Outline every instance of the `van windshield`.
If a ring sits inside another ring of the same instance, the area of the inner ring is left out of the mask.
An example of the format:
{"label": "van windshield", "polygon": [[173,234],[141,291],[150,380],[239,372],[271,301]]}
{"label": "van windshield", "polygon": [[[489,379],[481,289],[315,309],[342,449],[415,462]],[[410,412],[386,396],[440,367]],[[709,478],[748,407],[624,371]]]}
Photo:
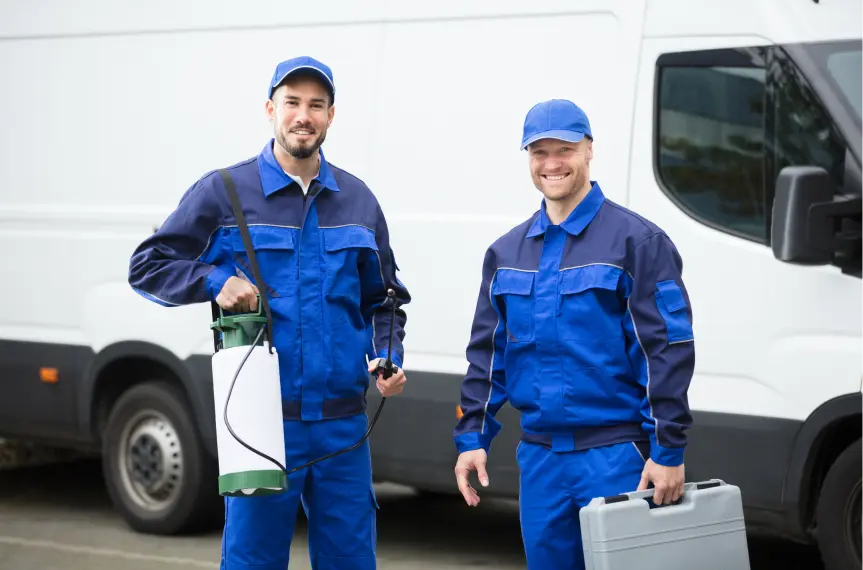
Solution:
{"label": "van windshield", "polygon": [[[832,91],[837,94],[841,104],[846,108],[856,123],[855,131],[859,138],[863,133],[863,40],[823,42],[806,44],[801,47],[816,66],[819,73]],[[856,153],[862,153],[863,149],[858,148]]]}
{"label": "van windshield", "polygon": [[858,44],[856,49],[847,49],[847,44],[845,47],[833,45],[833,49],[825,55],[824,64],[827,74],[834,82],[843,95],[847,106],[855,113],[857,120],[861,121],[861,106],[863,106],[863,52]]}

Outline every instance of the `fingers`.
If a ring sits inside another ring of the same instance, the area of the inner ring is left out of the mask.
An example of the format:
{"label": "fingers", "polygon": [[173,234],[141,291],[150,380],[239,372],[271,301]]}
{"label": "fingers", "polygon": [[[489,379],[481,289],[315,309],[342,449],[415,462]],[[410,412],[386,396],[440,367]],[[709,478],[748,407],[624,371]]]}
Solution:
{"label": "fingers", "polygon": [[648,473],[648,468],[647,470],[646,466],[642,473],[642,475],[639,484],[636,491],[642,491],[647,490],[650,481]]}
{"label": "fingers", "polygon": [[375,358],[377,359],[372,359],[369,363],[368,367],[368,371],[369,373],[373,373],[375,371],[379,364],[383,359],[379,358]]}
{"label": "fingers", "polygon": [[376,386],[382,396],[387,397],[397,395],[403,391],[406,380],[405,374],[401,369],[400,371],[388,379],[383,379],[383,376],[379,374]]}
{"label": "fingers", "polygon": [[478,505],[480,501],[478,494],[469,483],[468,477],[470,472],[474,467],[473,463],[469,461],[464,461],[460,458],[455,468],[455,471],[458,487],[468,506],[474,507]]}
{"label": "fingers", "polygon": [[489,480],[486,469],[486,464],[484,460],[477,460],[475,464],[477,472],[478,478],[483,487],[487,487],[489,484]]}
{"label": "fingers", "polygon": [[664,480],[660,480],[654,483],[654,493],[653,500],[654,504],[659,505],[668,500],[667,491],[668,489],[667,484]]}
{"label": "fingers", "polygon": [[245,280],[232,276],[226,282],[216,299],[217,304],[225,310],[237,313],[253,311],[257,311],[257,296],[260,292],[255,285]]}

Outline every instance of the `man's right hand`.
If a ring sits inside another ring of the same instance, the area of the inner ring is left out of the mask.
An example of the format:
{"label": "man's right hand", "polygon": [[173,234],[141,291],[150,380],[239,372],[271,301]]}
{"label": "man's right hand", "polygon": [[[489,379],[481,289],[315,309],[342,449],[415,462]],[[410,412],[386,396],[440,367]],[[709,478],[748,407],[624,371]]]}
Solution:
{"label": "man's right hand", "polygon": [[255,285],[245,280],[235,276],[231,276],[225,283],[222,289],[216,298],[216,302],[222,309],[236,313],[254,312],[257,311],[257,296],[259,292]]}
{"label": "man's right hand", "polygon": [[487,452],[483,449],[478,449],[461,453],[458,458],[455,468],[455,472],[459,489],[468,505],[476,507],[480,501],[479,495],[469,482],[469,473],[476,469],[479,480],[483,487],[487,487],[489,483],[488,476],[486,471],[487,457]]}

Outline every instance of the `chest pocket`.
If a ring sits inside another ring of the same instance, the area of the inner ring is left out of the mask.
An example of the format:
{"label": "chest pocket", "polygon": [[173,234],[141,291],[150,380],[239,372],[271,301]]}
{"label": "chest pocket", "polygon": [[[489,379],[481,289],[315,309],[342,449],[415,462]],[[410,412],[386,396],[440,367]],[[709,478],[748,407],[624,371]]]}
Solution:
{"label": "chest pocket", "polygon": [[[296,229],[292,228],[276,226],[250,225],[249,231],[262,277],[272,293],[282,297],[296,294],[297,282],[297,274]],[[246,254],[241,234],[237,228],[231,228],[231,244],[233,251],[233,260],[236,266],[254,282],[252,267]]]}
{"label": "chest pocket", "polygon": [[361,284],[360,267],[367,261],[374,261],[368,269],[378,281],[382,279],[377,254],[378,248],[373,230],[362,226],[353,225],[333,228],[322,228],[327,274],[326,290],[328,298],[349,300],[354,304],[360,304]]}
{"label": "chest pocket", "polygon": [[584,343],[599,343],[623,337],[623,319],[625,312],[625,307],[617,292],[618,284],[623,272],[618,268],[607,265],[589,265],[579,268],[566,270],[560,273],[559,285],[558,332],[560,337]]}
{"label": "chest pocket", "polygon": [[514,343],[531,341],[535,338],[534,311],[535,304],[533,292],[535,277],[535,273],[508,269],[498,270],[492,289],[492,293],[496,298],[498,306],[503,308],[506,319],[507,340]]}

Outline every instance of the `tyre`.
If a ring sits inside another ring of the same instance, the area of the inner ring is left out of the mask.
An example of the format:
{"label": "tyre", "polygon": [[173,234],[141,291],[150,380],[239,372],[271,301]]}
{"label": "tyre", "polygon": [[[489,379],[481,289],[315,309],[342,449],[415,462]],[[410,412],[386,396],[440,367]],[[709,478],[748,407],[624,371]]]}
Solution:
{"label": "tyre", "polygon": [[863,464],[863,452],[861,452],[861,441],[858,440],[842,452],[831,467],[822,485],[816,513],[818,545],[827,570],[861,570],[861,464]]}
{"label": "tyre", "polygon": [[167,383],[153,382],[134,386],[121,395],[111,411],[103,435],[103,471],[111,501],[130,527],[139,532],[163,535],[179,534],[197,530],[218,517],[218,509],[223,503],[218,493],[218,465],[206,451],[192,420],[193,416],[181,392]]}

